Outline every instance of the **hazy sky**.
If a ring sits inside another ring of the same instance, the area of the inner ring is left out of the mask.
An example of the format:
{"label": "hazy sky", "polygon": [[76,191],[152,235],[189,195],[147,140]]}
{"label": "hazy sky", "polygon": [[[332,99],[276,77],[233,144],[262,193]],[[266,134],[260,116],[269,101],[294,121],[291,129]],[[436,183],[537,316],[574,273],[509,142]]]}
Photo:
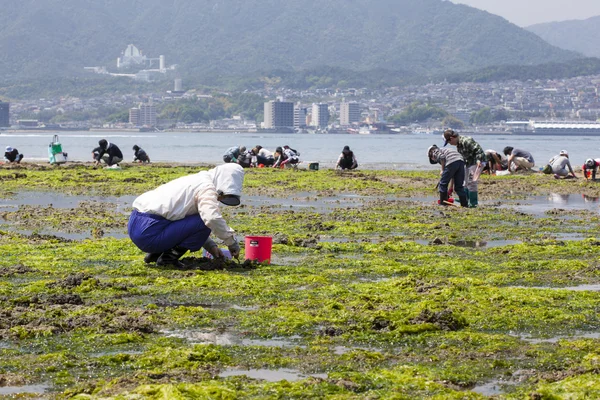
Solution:
{"label": "hazy sky", "polygon": [[600,15],[600,0],[451,0],[455,3],[462,3],[499,15],[520,26],[527,26],[542,22],[559,21],[574,19],[584,19],[595,16]]}

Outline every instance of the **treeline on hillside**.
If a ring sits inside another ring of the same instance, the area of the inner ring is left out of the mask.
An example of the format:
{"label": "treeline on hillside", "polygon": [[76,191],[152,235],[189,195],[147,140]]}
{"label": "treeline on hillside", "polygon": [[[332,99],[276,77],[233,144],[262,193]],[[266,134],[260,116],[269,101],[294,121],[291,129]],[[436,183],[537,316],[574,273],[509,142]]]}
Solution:
{"label": "treeline on hillside", "polygon": [[135,93],[147,93],[160,91],[163,92],[172,88],[172,81],[168,80],[149,82],[142,82],[123,77],[110,77],[97,75],[93,76],[79,76],[67,78],[56,78],[52,79],[48,78],[13,82],[4,82],[0,83],[0,98],[11,99],[35,99],[62,96],[68,96],[82,98],[86,98],[99,97],[109,95],[125,95]]}
{"label": "treeline on hillside", "polygon": [[[484,82],[516,80],[560,79],[600,74],[600,58],[585,58],[566,63],[555,63],[532,66],[500,66],[445,76],[422,76],[405,72],[398,72],[381,69],[366,71],[353,71],[349,69],[336,67],[322,67],[299,71],[286,71],[280,70],[268,72],[226,77],[222,76],[183,76],[186,88],[201,89],[205,91],[218,90],[236,91],[253,90],[269,87],[308,90],[322,88],[367,88],[375,90],[389,87],[424,84],[430,82],[441,82],[446,80],[452,83],[469,82]],[[86,98],[118,94],[147,93],[163,93],[172,88],[171,80],[148,82],[134,81],[128,78],[117,78],[102,76],[83,76],[79,77],[34,80],[12,83],[4,82],[0,84],[0,99],[34,99],[46,97],[67,96]]]}
{"label": "treeline on hillside", "polygon": [[[263,121],[264,100],[261,96],[245,93],[231,95],[217,94],[210,98],[197,98],[181,99],[157,105],[158,119],[169,119],[180,122],[191,123],[197,123],[226,118],[230,118],[235,115],[241,115],[249,120]],[[111,106],[102,106],[91,110],[74,111],[59,113],[55,111],[46,110],[33,114],[20,114],[20,119],[36,119],[42,122],[51,123],[60,123],[72,121],[90,121],[111,123],[128,122],[130,106],[123,108]]]}
{"label": "treeline on hillside", "polygon": [[[414,102],[407,107],[403,111],[388,118],[388,122],[406,126],[415,123],[421,123],[429,120],[440,121],[443,126],[455,129],[459,129],[464,127],[464,123],[449,113],[444,109],[431,104],[424,104],[421,102]],[[488,124],[499,121],[506,121],[511,119],[512,115],[504,108],[493,110],[487,107],[471,114],[469,123],[477,125],[482,124]]]}
{"label": "treeline on hillside", "polygon": [[264,98],[254,94],[241,93],[230,95],[219,94],[211,98],[197,98],[183,99],[172,102],[162,104],[158,109],[158,119],[170,119],[185,123],[204,122],[226,118],[230,118],[235,115],[240,115],[251,120],[262,121],[264,110]]}
{"label": "treeline on hillside", "polygon": [[485,82],[515,80],[534,80],[561,79],[600,74],[600,59],[596,58],[583,58],[564,63],[551,63],[532,66],[498,66],[485,68],[480,70],[462,73],[454,74],[447,76],[446,80],[453,83],[468,82]]}

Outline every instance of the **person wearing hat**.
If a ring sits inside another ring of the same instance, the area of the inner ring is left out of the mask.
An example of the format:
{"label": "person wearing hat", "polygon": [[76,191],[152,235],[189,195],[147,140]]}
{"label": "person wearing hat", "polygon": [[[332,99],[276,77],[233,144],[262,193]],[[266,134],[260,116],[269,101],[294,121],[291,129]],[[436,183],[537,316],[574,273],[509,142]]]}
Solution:
{"label": "person wearing hat", "polygon": [[228,226],[221,213],[219,203],[234,207],[240,204],[244,174],[243,168],[239,164],[228,163],[206,171],[178,178],[141,195],[135,199],[128,225],[128,234],[135,245],[141,250],[147,253],[143,260],[147,263],[156,262],[157,265],[171,265],[180,268],[184,266],[179,260],[188,250],[194,252],[204,247],[214,258],[222,258],[223,254],[214,241],[210,239],[211,233],[224,242],[233,257],[239,257],[240,249],[234,230]]}
{"label": "person wearing hat", "polygon": [[138,146],[134,145],[132,149],[134,150],[134,157],[133,162],[148,163],[150,163],[150,159],[146,152]]}
{"label": "person wearing hat", "polygon": [[437,145],[433,145],[428,148],[427,154],[431,164],[439,163],[441,166],[441,176],[438,187],[440,195],[439,205],[448,205],[449,196],[448,189],[451,180],[454,180],[454,189],[459,197],[461,206],[468,208],[469,204],[466,192],[464,188],[465,172],[465,164],[463,156],[456,150],[449,148],[438,148]]}
{"label": "person wearing hat", "polygon": [[575,174],[573,170],[569,158],[567,150],[561,150],[559,154],[551,159],[549,163],[556,179],[564,178],[567,179],[572,178],[576,178]]}
{"label": "person wearing hat", "polygon": [[591,159],[591,158],[586,160],[582,168],[584,177],[587,181],[591,177],[592,180],[596,180],[596,172],[598,168],[599,166],[600,168],[600,159]]}
{"label": "person wearing hat", "polygon": [[344,148],[337,161],[336,168],[341,168],[342,170],[347,169],[352,170],[357,168],[358,164],[356,158],[354,154],[347,145]]}
{"label": "person wearing hat", "polygon": [[[98,165],[100,161],[104,161],[108,166],[116,165],[123,160],[123,155],[121,151],[117,145],[111,143],[104,139],[101,139],[98,143],[100,147],[93,150],[94,158],[96,159],[95,164]],[[97,155],[94,154],[95,151],[99,151]]]}
{"label": "person wearing hat", "polygon": [[240,158],[240,155],[246,152],[246,147],[244,146],[235,146],[230,148],[224,153],[223,157],[223,161],[226,163],[237,163],[239,158]]}
{"label": "person wearing hat", "polygon": [[5,150],[4,157],[5,162],[11,162],[20,163],[23,158],[23,154],[20,154],[17,149],[10,146],[7,146]]}
{"label": "person wearing hat", "polygon": [[470,207],[477,207],[478,203],[478,181],[481,173],[486,164],[487,159],[484,150],[475,140],[470,137],[460,135],[451,129],[447,129],[443,135],[444,141],[444,148],[448,143],[457,147],[457,151],[461,154],[464,160],[466,169],[465,173],[466,185],[466,191]]}

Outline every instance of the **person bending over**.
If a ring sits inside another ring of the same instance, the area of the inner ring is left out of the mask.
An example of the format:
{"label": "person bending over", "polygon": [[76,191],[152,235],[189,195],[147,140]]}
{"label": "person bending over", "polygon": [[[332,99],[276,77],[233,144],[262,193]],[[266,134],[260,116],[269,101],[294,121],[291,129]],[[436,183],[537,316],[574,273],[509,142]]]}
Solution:
{"label": "person bending over", "polygon": [[95,164],[98,165],[102,161],[109,166],[116,165],[123,160],[123,155],[121,151],[117,145],[110,143],[105,139],[101,139],[98,143],[99,143],[99,148],[94,149],[93,153],[98,149],[98,153]]}
{"label": "person bending over", "polygon": [[460,200],[461,207],[468,207],[469,203],[467,195],[464,189],[465,169],[465,163],[462,155],[456,150],[448,148],[438,148],[436,144],[428,148],[428,157],[431,164],[439,163],[441,166],[441,177],[439,183],[440,205],[448,205],[449,196],[448,189],[450,181],[454,180],[455,190]]}
{"label": "person bending over", "polygon": [[576,178],[576,176],[571,165],[568,154],[567,150],[561,150],[559,155],[552,158],[549,163],[551,165],[554,176],[557,179],[563,178],[565,179],[572,178]]}
{"label": "person bending over", "polygon": [[5,150],[4,157],[5,162],[15,163],[19,164],[23,158],[23,154],[20,154],[17,149],[10,146],[7,146]]}
{"label": "person bending over", "polygon": [[509,171],[528,170],[532,169],[535,165],[535,162],[531,154],[527,151],[509,146],[508,146],[503,149],[503,153],[508,157],[508,165]]}
{"label": "person bending over", "polygon": [[224,153],[223,157],[223,161],[226,163],[237,163],[239,158],[241,154],[245,153],[247,147],[243,146],[235,146],[230,148]]}
{"label": "person bending over", "polygon": [[293,149],[286,145],[282,147],[277,147],[275,154],[277,156],[275,157],[276,161],[272,168],[283,167],[288,164],[292,165],[299,163],[299,152]]}
{"label": "person bending over", "polygon": [[447,129],[443,135],[444,141],[444,147],[448,144],[455,146],[464,159],[466,171],[465,170],[466,188],[467,195],[470,207],[477,207],[478,203],[478,183],[480,175],[486,164],[487,159],[484,150],[475,140],[470,137],[460,135],[451,129]]}
{"label": "person bending over", "polygon": [[150,163],[150,159],[146,152],[138,146],[134,145],[132,149],[134,150],[134,157],[133,162],[148,163]]}
{"label": "person bending over", "polygon": [[135,199],[128,225],[128,234],[134,244],[141,250],[147,253],[143,260],[147,263],[155,262],[159,265],[170,265],[180,268],[184,266],[179,260],[188,250],[194,252],[199,250],[203,247],[216,258],[222,258],[223,254],[214,241],[208,236],[212,233],[226,244],[233,257],[238,258],[241,251],[233,230],[228,226],[221,213],[219,203],[234,207],[240,204],[244,174],[243,168],[239,164],[228,163],[209,170],[176,179],[142,195]]}
{"label": "person bending over", "polygon": [[336,165],[336,169],[341,168],[342,170],[347,169],[357,169],[358,165],[356,158],[354,154],[350,149],[349,146],[344,146],[343,150],[339,157]]}
{"label": "person bending over", "polygon": [[599,165],[600,167],[600,159],[587,159],[584,164],[582,168],[584,176],[586,180],[591,178],[592,180],[596,180],[596,170],[597,172]]}

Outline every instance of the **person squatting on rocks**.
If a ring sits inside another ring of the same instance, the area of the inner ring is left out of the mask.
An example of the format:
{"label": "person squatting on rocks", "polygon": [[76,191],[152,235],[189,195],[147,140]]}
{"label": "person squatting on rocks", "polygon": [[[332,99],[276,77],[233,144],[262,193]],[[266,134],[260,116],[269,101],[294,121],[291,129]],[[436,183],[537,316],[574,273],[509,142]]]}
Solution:
{"label": "person squatting on rocks", "polygon": [[[116,165],[123,160],[123,155],[121,151],[117,145],[110,143],[105,139],[101,139],[98,143],[99,143],[99,147],[94,149],[92,152],[96,161],[95,162],[96,166],[102,161],[109,166]],[[97,155],[95,154],[97,151]]]}
{"label": "person squatting on rocks", "polygon": [[459,197],[461,206],[468,208],[469,204],[466,192],[464,188],[465,172],[465,164],[463,156],[456,150],[448,148],[438,148],[436,144],[428,148],[428,157],[431,164],[439,163],[441,166],[441,177],[439,182],[440,204],[447,205],[449,200],[448,187],[451,180],[454,180],[454,188]]}
{"label": "person squatting on rocks", "polygon": [[281,147],[277,147],[275,154],[275,163],[273,166],[273,168],[283,167],[288,164],[292,165],[299,163],[299,157],[300,153],[296,150],[292,149],[288,145]]}
{"label": "person squatting on rocks", "polygon": [[219,202],[229,206],[236,206],[240,204],[244,174],[243,168],[237,164],[229,163],[199,173],[178,178],[142,195],[135,199],[128,225],[128,234],[135,245],[141,250],[147,253],[143,260],[147,263],[155,262],[159,265],[172,265],[180,268],[184,266],[179,260],[188,250],[194,252],[204,247],[214,258],[222,258],[223,254],[214,241],[208,236],[212,233],[226,244],[233,257],[239,257],[240,247],[234,234],[235,231],[228,226],[220,211]]}
{"label": "person squatting on rocks", "polygon": [[488,173],[493,174],[497,171],[502,171],[508,169],[508,165],[506,156],[491,149],[489,149],[484,151],[487,160],[486,165],[483,170],[485,172],[487,171]]}
{"label": "person squatting on rocks", "polygon": [[531,169],[535,166],[535,162],[531,154],[527,151],[509,146],[508,146],[503,149],[503,153],[508,157],[508,161],[509,171],[527,170]]}
{"label": "person squatting on rocks", "polygon": [[230,148],[224,153],[223,157],[223,161],[226,163],[237,163],[240,156],[242,154],[246,152],[246,147],[244,146],[235,146]]}
{"label": "person squatting on rocks", "polygon": [[465,162],[466,192],[470,207],[477,207],[478,203],[478,183],[479,177],[486,163],[486,156],[483,149],[475,140],[467,136],[461,136],[451,129],[447,129],[443,135],[445,141],[444,148],[448,143],[457,147],[457,151],[461,154]]}
{"label": "person squatting on rocks", "polygon": [[240,154],[238,160],[237,158],[237,163],[244,168],[248,168],[252,167],[252,162],[254,155],[253,155],[251,150],[245,150]]}
{"label": "person squatting on rocks", "polygon": [[596,172],[600,166],[600,159],[587,159],[584,164],[582,168],[583,172],[583,174],[586,180],[591,178],[592,180],[596,180]]}
{"label": "person squatting on rocks", "polygon": [[7,162],[14,163],[12,162],[19,163],[20,163],[23,158],[23,154],[20,154],[17,149],[10,146],[7,146],[5,150],[4,157],[4,161]]}
{"label": "person squatting on rocks", "polygon": [[134,150],[134,155],[133,162],[148,163],[150,163],[150,159],[147,153],[137,145],[134,145],[132,149]]}
{"label": "person squatting on rocks", "polygon": [[357,169],[358,165],[356,158],[354,154],[346,144],[343,149],[337,161],[336,168],[341,168],[342,170],[347,169]]}
{"label": "person squatting on rocks", "polygon": [[568,154],[567,150],[561,150],[559,154],[551,159],[549,163],[552,168],[552,173],[553,171],[555,179],[566,178],[564,179],[572,178],[576,178],[576,176],[571,165]]}
{"label": "person squatting on rocks", "polygon": [[263,166],[270,167],[275,163],[275,159],[273,153],[259,145],[256,145],[251,151],[252,154],[256,159],[252,161],[254,167],[257,167],[262,164]]}

